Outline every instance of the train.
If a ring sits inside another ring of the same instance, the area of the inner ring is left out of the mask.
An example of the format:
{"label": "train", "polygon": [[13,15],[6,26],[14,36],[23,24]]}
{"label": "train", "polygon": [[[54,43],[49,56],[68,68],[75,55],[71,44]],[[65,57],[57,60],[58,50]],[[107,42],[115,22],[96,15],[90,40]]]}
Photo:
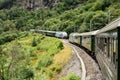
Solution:
{"label": "train", "polygon": [[44,34],[44,35],[54,37],[63,39],[67,39],[68,37],[68,36],[67,32],[61,31],[52,31],[44,30],[40,30],[30,29],[31,32],[34,32]]}
{"label": "train", "polygon": [[119,18],[115,20],[109,24],[102,28],[98,30],[94,31],[87,32],[81,33],[71,33],[69,36],[69,42],[77,45],[81,46],[86,49],[90,52],[90,55],[95,57],[100,68],[102,73],[105,80],[120,80],[120,57],[119,59],[120,53],[120,18]]}

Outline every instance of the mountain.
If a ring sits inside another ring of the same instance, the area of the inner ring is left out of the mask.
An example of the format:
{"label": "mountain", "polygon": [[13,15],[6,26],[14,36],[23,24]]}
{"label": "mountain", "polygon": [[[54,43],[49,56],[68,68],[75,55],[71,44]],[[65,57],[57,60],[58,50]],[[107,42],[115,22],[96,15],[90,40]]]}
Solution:
{"label": "mountain", "polygon": [[[0,33],[6,32],[9,31],[17,30],[21,31],[26,30],[30,30],[31,28],[38,29],[54,30],[65,31],[69,33],[74,32],[85,32],[99,29],[103,27],[120,16],[120,1],[118,0],[78,0],[12,0],[12,2],[10,3],[6,3],[6,4],[10,4],[8,5],[6,5],[0,11],[0,26],[3,26],[1,27],[0,28]],[[10,0],[1,0],[0,4],[5,3],[5,2],[3,1],[9,2]],[[8,8],[7,6],[8,6],[10,7]]]}
{"label": "mountain", "polygon": [[[80,3],[78,2],[83,2],[85,1],[77,0],[72,1],[74,0],[67,1],[69,0],[1,0],[0,2],[1,6],[0,4],[0,9],[7,8],[11,8],[13,6],[21,7],[22,8],[26,8],[30,10],[32,9],[33,11],[33,9],[44,8],[48,8],[52,9],[56,7],[59,3],[64,5],[62,6],[66,6],[67,3],[68,4],[69,4],[73,6],[74,4],[74,6],[78,4]],[[65,2],[66,4],[63,4],[63,3]]]}
{"label": "mountain", "polygon": [[58,0],[26,0],[20,1],[22,0],[17,0],[15,4],[16,6],[29,9],[31,10],[32,9],[36,9],[44,7],[45,8],[52,8],[60,1]]}

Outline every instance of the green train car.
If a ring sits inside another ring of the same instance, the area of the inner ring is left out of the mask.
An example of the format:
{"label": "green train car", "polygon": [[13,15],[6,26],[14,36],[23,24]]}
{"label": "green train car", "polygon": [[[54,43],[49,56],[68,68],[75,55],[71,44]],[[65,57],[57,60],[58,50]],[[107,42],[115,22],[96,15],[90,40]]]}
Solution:
{"label": "green train car", "polygon": [[120,80],[120,57],[119,59],[120,55],[120,18],[118,18],[118,19],[112,22],[103,28],[98,31],[95,38],[96,42],[95,40],[96,43],[95,44],[96,49],[95,54],[96,52],[96,57],[100,66],[102,72],[105,77],[106,80]]}
{"label": "green train car", "polygon": [[83,47],[90,51],[92,56],[93,54],[94,56],[95,50],[95,34],[100,30],[96,30],[96,31],[87,32],[83,33],[71,33],[69,37],[69,42],[76,44],[78,44]]}
{"label": "green train car", "polygon": [[43,34],[47,36],[53,37],[62,38],[63,40],[63,38],[67,39],[68,38],[68,34],[66,32],[62,31],[52,31],[44,30],[40,30],[30,29],[31,32],[34,32]]}
{"label": "green train car", "polygon": [[120,55],[120,18],[117,19],[106,26],[104,28],[94,31],[82,33],[71,33],[69,37],[69,41],[73,43],[81,46],[85,48],[90,51],[91,51],[91,55],[95,57],[97,61],[105,79],[106,80],[120,80],[120,57],[119,59]]}

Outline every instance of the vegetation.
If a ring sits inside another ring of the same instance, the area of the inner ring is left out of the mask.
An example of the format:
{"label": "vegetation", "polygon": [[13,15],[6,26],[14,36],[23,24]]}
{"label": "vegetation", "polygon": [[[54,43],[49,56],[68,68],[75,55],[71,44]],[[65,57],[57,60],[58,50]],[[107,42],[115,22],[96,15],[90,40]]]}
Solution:
{"label": "vegetation", "polygon": [[10,7],[10,3],[12,6],[13,1],[16,1],[14,0],[0,0],[0,9],[6,7],[8,7],[8,4]]}
{"label": "vegetation", "polygon": [[65,77],[60,79],[61,80],[80,80],[80,78],[74,74],[73,73],[69,74],[69,75]]}
{"label": "vegetation", "polygon": [[20,38],[28,36],[28,32],[5,32],[7,33],[2,33],[0,36],[0,45],[1,45],[7,42],[12,42],[10,41],[17,39],[15,38]]}
{"label": "vegetation", "polygon": [[[65,49],[62,43],[62,42],[55,38],[47,37],[43,35],[39,34],[32,33],[22,32],[24,33],[19,33],[19,37],[18,35],[17,38],[8,43],[4,43],[0,48],[0,61],[1,59],[0,66],[0,75],[1,75],[0,79],[3,80],[3,79],[8,80],[6,79],[13,80],[19,80],[23,79],[25,80],[29,79],[34,78],[34,80],[42,79],[47,78],[45,79],[50,79],[55,77],[56,74],[60,72],[62,68],[67,62],[70,59],[71,51],[69,48],[69,52],[67,52],[63,49]],[[58,57],[60,60],[61,56],[64,56],[60,62],[59,60],[58,62]],[[27,33],[26,37],[25,35],[24,37],[25,33]],[[61,50],[63,51],[65,52],[61,52]]]}
{"label": "vegetation", "polygon": [[[29,11],[25,9],[14,7],[10,8],[12,9],[6,10],[7,9],[0,10],[0,26],[3,26],[1,27],[0,28],[0,33],[9,31],[20,30],[18,31],[28,30],[32,28],[40,29],[55,30],[65,31],[69,33],[73,32],[74,31],[82,32],[86,31],[95,30],[103,27],[107,24],[120,16],[120,2],[116,0],[90,0],[86,2],[84,2],[81,0],[75,0],[73,4],[73,0],[65,0],[60,2],[59,2],[57,6],[53,10],[49,9],[40,8],[40,9],[32,11]],[[76,4],[81,6],[75,6]],[[82,4],[83,3],[85,4]],[[83,5],[80,5],[81,4]]]}

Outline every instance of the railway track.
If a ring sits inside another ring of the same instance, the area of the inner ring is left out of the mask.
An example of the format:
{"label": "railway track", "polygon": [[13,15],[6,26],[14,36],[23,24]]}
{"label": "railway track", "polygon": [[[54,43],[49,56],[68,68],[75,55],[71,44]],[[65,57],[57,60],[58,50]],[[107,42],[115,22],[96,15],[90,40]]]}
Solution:
{"label": "railway track", "polygon": [[[77,46],[74,45],[69,43],[67,40],[62,40],[64,43],[72,47],[74,51],[74,52],[80,60],[82,67],[82,76],[81,80],[104,80],[101,73],[97,63],[83,50]],[[82,58],[82,62],[81,60]]]}

